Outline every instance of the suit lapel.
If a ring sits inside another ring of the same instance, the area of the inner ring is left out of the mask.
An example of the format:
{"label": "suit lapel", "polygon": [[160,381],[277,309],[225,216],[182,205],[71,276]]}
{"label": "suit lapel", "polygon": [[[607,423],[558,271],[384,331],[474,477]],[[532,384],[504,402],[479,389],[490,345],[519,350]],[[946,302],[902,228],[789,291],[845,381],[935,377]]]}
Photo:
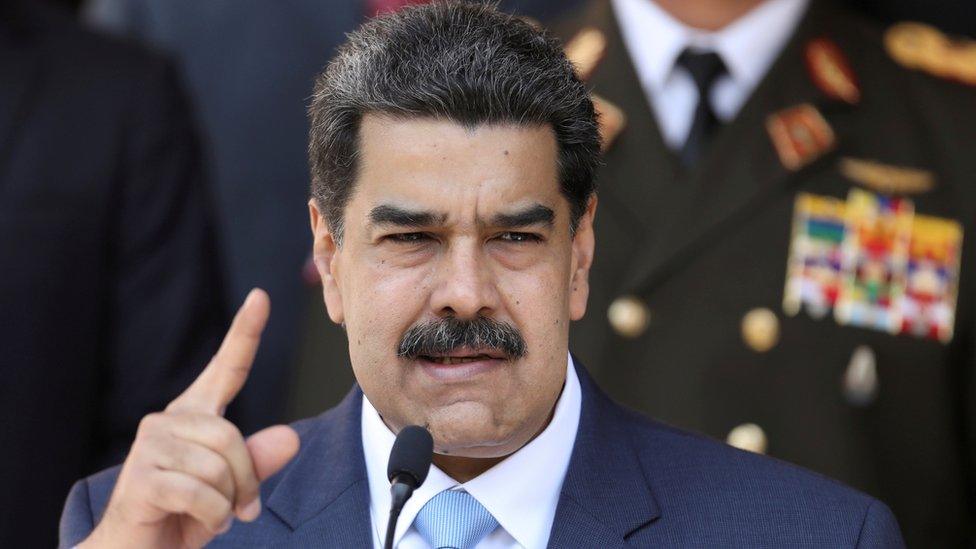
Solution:
{"label": "suit lapel", "polygon": [[302,440],[302,449],[293,466],[289,468],[268,499],[267,507],[294,531],[302,530],[302,538],[327,547],[372,547],[368,483],[362,449],[360,416],[362,394],[357,385],[339,406],[315,420],[307,435]]}
{"label": "suit lapel", "polygon": [[[843,136],[834,122],[852,109],[849,105],[824,97],[808,76],[803,56],[806,43],[824,31],[827,14],[823,3],[813,0],[797,31],[738,115],[718,136],[703,164],[682,183],[691,187],[674,207],[679,213],[668,227],[666,237],[655,240],[654,245],[641,250],[628,279],[624,281],[626,292],[646,291],[681,267],[704,246],[720,241],[715,236],[746,220],[770,198],[790,188],[791,184],[812,172],[822,169],[836,154],[837,145],[843,142]],[[804,103],[811,104],[819,110],[835,131],[835,148],[796,172],[786,169],[779,158],[766,128],[766,117],[782,109],[797,106]]]}
{"label": "suit lapel", "polygon": [[32,95],[28,93],[37,82],[38,72],[38,53],[29,36],[25,36],[26,30],[18,28],[3,28],[0,33],[0,72],[3,76],[0,80],[0,176],[10,158],[17,133],[28,114]]}
{"label": "suit lapel", "polygon": [[[643,467],[626,432],[625,424],[613,414],[617,408],[596,386],[584,368],[574,358],[581,387],[582,411],[573,453],[557,506],[549,543],[549,548],[602,547],[624,547],[628,536],[658,518],[660,512],[644,474]],[[362,450],[361,429],[361,390],[356,386],[338,407],[314,420],[306,435],[302,436],[302,450],[268,497],[266,507],[303,540],[313,540],[316,545],[335,547],[371,547],[372,543],[368,482]]]}
{"label": "suit lapel", "polygon": [[583,547],[625,547],[627,536],[658,518],[660,510],[644,475],[643,468],[621,421],[614,416],[615,405],[597,388],[584,368],[574,359],[581,385],[582,409],[576,442],[558,503],[548,546],[553,549]]}

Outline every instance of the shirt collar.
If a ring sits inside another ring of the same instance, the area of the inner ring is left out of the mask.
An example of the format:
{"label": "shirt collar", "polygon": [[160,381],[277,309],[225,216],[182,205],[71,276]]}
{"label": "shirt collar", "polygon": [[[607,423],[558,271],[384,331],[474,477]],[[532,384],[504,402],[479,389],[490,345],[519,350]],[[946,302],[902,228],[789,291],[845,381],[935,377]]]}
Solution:
{"label": "shirt collar", "polygon": [[763,77],[795,29],[810,0],[767,0],[721,30],[709,32],[690,27],[674,18],[652,0],[613,0],[613,8],[624,39],[643,86],[651,92],[659,92],[666,84],[672,73],[677,56],[688,46],[716,51],[726,64],[731,78],[743,86],[754,87]]}
{"label": "shirt collar", "polygon": [[[446,489],[463,489],[480,502],[521,546],[526,548],[545,547],[548,541],[562,485],[569,463],[576,437],[581,410],[581,388],[572,360],[569,356],[565,383],[549,424],[540,434],[519,450],[481,475],[461,485],[433,464],[424,484],[416,490],[401,512],[394,537],[394,545],[399,542],[411,527],[418,512],[434,496]],[[371,501],[371,518],[379,540],[384,538],[390,503],[389,483],[386,474],[386,466],[395,438],[364,394],[362,401],[362,435]]]}
{"label": "shirt collar", "polygon": [[623,38],[635,68],[644,87],[654,92],[659,92],[664,86],[671,73],[676,59],[687,44],[687,33],[689,29],[671,16],[651,0],[613,0],[613,9]]}

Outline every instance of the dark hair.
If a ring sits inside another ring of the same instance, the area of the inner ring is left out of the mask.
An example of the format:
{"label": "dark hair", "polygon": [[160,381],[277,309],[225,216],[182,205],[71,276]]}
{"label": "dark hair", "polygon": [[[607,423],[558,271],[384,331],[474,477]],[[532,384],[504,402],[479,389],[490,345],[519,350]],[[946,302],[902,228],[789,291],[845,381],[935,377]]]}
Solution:
{"label": "dark hair", "polygon": [[315,84],[309,112],[311,120],[309,154],[312,179],[311,191],[337,239],[341,243],[344,211],[356,178],[359,127],[365,113],[378,113],[402,118],[423,117],[443,118],[468,126],[497,123],[539,124],[551,126],[557,139],[560,186],[571,207],[571,226],[574,230],[595,188],[594,173],[600,158],[600,140],[593,104],[557,41],[528,23],[485,4],[450,1],[411,7],[368,21],[350,35]]}

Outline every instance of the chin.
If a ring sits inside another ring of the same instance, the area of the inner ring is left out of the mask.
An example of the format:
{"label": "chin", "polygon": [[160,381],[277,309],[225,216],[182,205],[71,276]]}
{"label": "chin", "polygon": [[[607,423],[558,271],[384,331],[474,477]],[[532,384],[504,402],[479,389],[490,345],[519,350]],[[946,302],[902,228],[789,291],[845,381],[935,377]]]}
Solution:
{"label": "chin", "polygon": [[501,457],[516,451],[520,445],[515,441],[518,430],[511,425],[507,425],[483,406],[475,403],[460,403],[440,409],[430,414],[427,426],[434,438],[435,452],[440,454],[467,457],[484,458]]}

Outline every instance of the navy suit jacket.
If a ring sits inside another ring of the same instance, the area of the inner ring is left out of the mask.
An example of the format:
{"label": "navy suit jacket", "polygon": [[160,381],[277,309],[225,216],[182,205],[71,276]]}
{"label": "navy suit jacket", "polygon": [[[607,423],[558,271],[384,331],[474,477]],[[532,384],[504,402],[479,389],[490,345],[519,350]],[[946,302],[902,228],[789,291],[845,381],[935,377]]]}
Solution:
{"label": "navy suit jacket", "polygon": [[[571,461],[564,481],[549,542],[550,548],[687,547],[865,547],[891,548],[904,547],[895,517],[883,503],[820,475],[774,459],[738,450],[715,441],[652,421],[613,402],[598,389],[582,367],[577,367],[582,389],[582,414]],[[361,392],[356,386],[339,406],[317,417],[294,423],[302,441],[301,452],[287,467],[262,485],[263,514],[253,523],[236,522],[228,532],[212,541],[211,547],[372,547],[368,485],[361,440]],[[78,482],[69,494],[61,524],[61,547],[70,547],[89,535],[106,506],[118,472],[115,467]]]}

